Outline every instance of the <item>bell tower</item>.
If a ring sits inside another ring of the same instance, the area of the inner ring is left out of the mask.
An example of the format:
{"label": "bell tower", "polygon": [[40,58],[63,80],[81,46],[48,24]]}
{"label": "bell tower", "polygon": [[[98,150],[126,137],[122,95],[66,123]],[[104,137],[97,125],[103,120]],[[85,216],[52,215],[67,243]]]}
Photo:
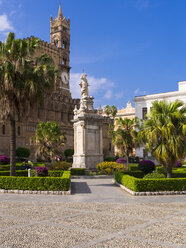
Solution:
{"label": "bell tower", "polygon": [[58,52],[60,55],[59,68],[61,69],[62,75],[61,73],[62,84],[61,88],[68,88],[69,83],[70,63],[70,20],[65,17],[63,17],[62,9],[60,3],[58,14],[58,15],[54,20],[51,16],[50,21],[50,37],[51,45],[55,46],[58,48]]}

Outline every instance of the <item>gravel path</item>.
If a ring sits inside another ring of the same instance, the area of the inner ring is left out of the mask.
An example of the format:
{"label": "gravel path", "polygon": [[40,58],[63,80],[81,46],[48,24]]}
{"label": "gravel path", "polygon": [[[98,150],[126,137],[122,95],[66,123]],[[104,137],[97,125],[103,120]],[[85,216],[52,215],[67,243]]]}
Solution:
{"label": "gravel path", "polygon": [[72,179],[72,196],[43,195],[27,195],[5,194],[0,194],[0,248],[10,247],[23,248],[68,248],[72,247],[77,248],[84,248],[88,247],[95,248],[120,248],[124,247],[129,248],[162,248],[173,247],[177,248],[186,247],[186,198],[184,195],[172,196],[146,196],[142,197],[134,196],[130,196],[119,188],[111,184],[111,179]]}

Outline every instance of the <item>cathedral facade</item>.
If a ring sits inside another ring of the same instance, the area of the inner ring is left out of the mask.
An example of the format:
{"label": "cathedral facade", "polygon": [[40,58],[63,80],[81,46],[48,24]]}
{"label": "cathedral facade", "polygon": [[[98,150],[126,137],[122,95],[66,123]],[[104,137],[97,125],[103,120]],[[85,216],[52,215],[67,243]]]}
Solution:
{"label": "cathedral facade", "polygon": [[[46,41],[41,41],[41,47],[34,56],[38,56],[42,54],[46,54],[50,56],[53,60],[56,67],[60,72],[60,76],[61,76],[59,85],[55,87],[49,98],[44,103],[42,107],[38,106],[37,110],[30,115],[26,122],[16,122],[16,147],[23,146],[29,148],[31,151],[31,157],[33,160],[36,148],[30,143],[30,139],[35,133],[37,125],[40,121],[57,121],[61,126],[62,131],[66,134],[67,141],[65,145],[62,149],[64,150],[69,148],[73,148],[74,144],[74,134],[73,125],[71,121],[74,115],[73,111],[75,107],[75,105],[79,106],[81,100],[77,99],[72,99],[70,88],[70,19],[66,19],[63,15],[62,10],[60,4],[58,15],[55,19],[50,18],[50,43],[44,42]],[[9,144],[10,130],[9,123],[4,121],[0,120],[0,154],[9,155]],[[111,141],[106,131],[108,127],[109,120],[105,120],[105,130],[103,139],[105,140],[103,145],[106,153],[111,155],[112,151],[111,146]],[[33,39],[31,37],[27,39]]]}

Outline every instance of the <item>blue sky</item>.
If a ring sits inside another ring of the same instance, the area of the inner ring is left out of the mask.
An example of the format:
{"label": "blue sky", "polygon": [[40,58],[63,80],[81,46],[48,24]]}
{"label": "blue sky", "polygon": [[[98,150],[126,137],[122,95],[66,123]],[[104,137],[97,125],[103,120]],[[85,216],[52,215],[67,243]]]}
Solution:
{"label": "blue sky", "polygon": [[[78,84],[80,75],[84,68],[89,77],[89,82],[91,85],[91,93],[95,98],[95,106],[110,104],[115,105],[119,108],[125,106],[128,100],[132,100],[135,95],[148,94],[171,91],[177,90],[177,85],[178,81],[186,80],[186,0],[62,0],[62,5],[63,15],[71,19],[71,88],[73,97],[78,97],[80,90]],[[8,31],[14,31],[18,37],[24,38],[33,35],[49,42],[50,36],[50,16],[56,17],[60,0],[0,0],[0,40],[4,40]]]}

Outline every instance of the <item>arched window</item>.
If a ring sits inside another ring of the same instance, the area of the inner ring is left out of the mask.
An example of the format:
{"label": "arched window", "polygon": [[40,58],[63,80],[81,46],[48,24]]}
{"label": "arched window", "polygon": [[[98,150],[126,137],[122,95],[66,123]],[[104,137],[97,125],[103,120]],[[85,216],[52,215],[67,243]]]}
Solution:
{"label": "arched window", "polygon": [[62,48],[66,49],[67,47],[67,42],[65,41],[63,41]]}
{"label": "arched window", "polygon": [[65,58],[63,58],[62,64],[65,65],[67,64],[67,59]]}
{"label": "arched window", "polygon": [[17,131],[17,135],[20,136],[21,135],[21,131],[20,126],[18,126]]}
{"label": "arched window", "polygon": [[6,133],[6,128],[4,124],[2,126],[2,134],[5,135]]}
{"label": "arched window", "polygon": [[37,114],[37,118],[40,118],[40,109],[38,107]]}
{"label": "arched window", "polygon": [[63,121],[63,112],[61,112],[61,121]]}

